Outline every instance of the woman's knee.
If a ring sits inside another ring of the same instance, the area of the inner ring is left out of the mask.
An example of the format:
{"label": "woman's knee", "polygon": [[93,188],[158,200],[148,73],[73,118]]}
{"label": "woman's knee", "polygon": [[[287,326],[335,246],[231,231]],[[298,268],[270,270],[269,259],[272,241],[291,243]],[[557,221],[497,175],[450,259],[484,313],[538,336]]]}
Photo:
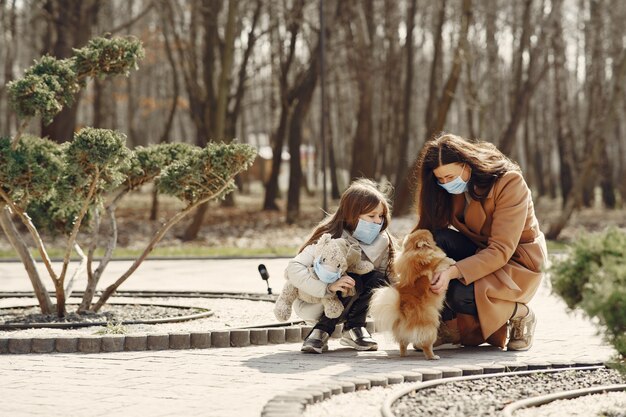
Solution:
{"label": "woman's knee", "polygon": [[469,238],[456,230],[448,229],[439,229],[434,231],[433,236],[436,243],[448,256],[457,261],[461,260],[473,255],[476,251],[477,247]]}
{"label": "woman's knee", "polygon": [[446,302],[450,309],[456,313],[477,315],[477,312],[473,285],[466,286],[456,280],[451,281],[446,294]]}

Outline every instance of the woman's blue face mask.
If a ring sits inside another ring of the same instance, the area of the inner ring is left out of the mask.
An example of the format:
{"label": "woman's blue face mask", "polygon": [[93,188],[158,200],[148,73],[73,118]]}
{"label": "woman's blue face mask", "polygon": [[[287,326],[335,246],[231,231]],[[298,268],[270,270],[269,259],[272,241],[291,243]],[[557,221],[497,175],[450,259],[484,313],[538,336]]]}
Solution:
{"label": "woman's blue face mask", "polygon": [[374,242],[374,241],[379,234],[382,228],[384,221],[379,224],[373,222],[369,222],[362,219],[359,219],[357,226],[352,234],[353,237],[362,242],[368,245]]}
{"label": "woman's blue face mask", "polygon": [[338,280],[342,275],[341,271],[339,270],[334,271],[330,270],[327,266],[323,265],[321,261],[321,257],[316,257],[313,264],[314,270],[318,278],[323,282],[327,284],[331,284]]}
{"label": "woman's blue face mask", "polygon": [[442,183],[438,181],[438,185],[445,189],[448,193],[453,194],[460,194],[466,191],[468,186],[468,182],[463,180],[462,177],[463,170],[466,168],[464,163],[463,169],[459,175],[451,181],[446,183]]}

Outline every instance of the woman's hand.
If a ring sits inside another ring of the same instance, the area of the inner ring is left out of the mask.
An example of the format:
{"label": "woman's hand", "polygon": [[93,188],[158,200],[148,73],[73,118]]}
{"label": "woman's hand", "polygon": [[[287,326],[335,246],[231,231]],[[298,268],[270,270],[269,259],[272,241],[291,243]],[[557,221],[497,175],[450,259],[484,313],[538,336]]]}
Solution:
{"label": "woman's hand", "polygon": [[455,279],[460,277],[460,273],[457,267],[454,265],[443,271],[435,273],[431,281],[431,291],[436,294],[439,294],[446,291],[451,280]]}
{"label": "woman's hand", "polygon": [[347,275],[343,276],[333,283],[328,285],[328,289],[334,293],[334,292],[339,291],[346,291],[355,286],[355,282],[354,279]]}

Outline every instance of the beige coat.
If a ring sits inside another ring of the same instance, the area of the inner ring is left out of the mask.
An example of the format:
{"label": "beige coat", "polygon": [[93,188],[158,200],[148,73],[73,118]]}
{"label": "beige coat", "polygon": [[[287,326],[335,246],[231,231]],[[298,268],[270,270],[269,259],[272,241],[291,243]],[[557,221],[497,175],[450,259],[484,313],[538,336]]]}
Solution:
{"label": "beige coat", "polygon": [[521,174],[513,171],[505,174],[496,181],[484,202],[470,200],[467,207],[464,194],[453,196],[453,226],[479,246],[475,255],[460,261],[456,264],[463,277],[464,284],[474,283],[479,323],[469,317],[459,317],[458,325],[461,332],[462,340],[465,344],[479,344],[486,340],[490,343],[503,347],[506,336],[506,324],[514,310],[515,302],[528,303],[536,292],[541,282],[543,274],[542,270],[547,261],[547,250],[543,233],[539,229],[538,222],[535,216],[531,193]]}
{"label": "beige coat", "polygon": [[[321,298],[328,294],[328,285],[315,277],[312,268],[315,257],[315,245],[309,245],[301,252],[289,262],[285,271],[285,278],[293,285],[300,290],[314,297]],[[347,239],[351,243],[358,243],[362,251],[362,259],[373,263],[375,269],[384,272],[387,266],[389,255],[389,248],[390,238],[387,232],[380,233],[380,234],[371,245],[367,245],[357,240],[344,231],[342,238]],[[293,302],[293,309],[297,316],[306,321],[313,324],[317,322],[321,316],[324,310],[324,306],[320,303],[307,303],[298,298]]]}

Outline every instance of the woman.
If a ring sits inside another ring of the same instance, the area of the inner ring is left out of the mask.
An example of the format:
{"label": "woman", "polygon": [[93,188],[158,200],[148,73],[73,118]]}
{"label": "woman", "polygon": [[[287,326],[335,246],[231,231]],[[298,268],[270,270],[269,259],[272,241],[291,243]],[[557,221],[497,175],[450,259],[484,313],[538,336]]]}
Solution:
{"label": "woman", "polygon": [[[527,305],[534,295],[542,279],[542,269],[547,259],[547,249],[535,215],[530,191],[517,165],[500,152],[494,145],[486,142],[471,142],[453,134],[443,134],[426,143],[420,154],[418,168],[419,189],[415,196],[419,220],[416,228],[428,229],[434,234],[436,242],[457,263],[432,278],[431,289],[436,294],[446,290],[446,305],[442,313],[441,342],[459,342],[465,345],[477,345],[485,342],[510,350],[527,350],[532,346],[536,317]],[[458,335],[451,339],[449,335]]]}

